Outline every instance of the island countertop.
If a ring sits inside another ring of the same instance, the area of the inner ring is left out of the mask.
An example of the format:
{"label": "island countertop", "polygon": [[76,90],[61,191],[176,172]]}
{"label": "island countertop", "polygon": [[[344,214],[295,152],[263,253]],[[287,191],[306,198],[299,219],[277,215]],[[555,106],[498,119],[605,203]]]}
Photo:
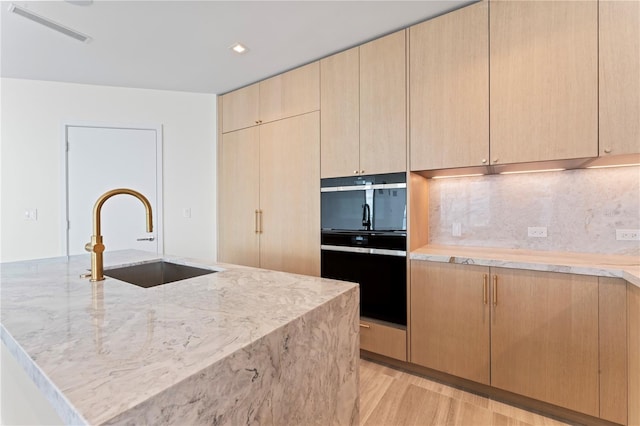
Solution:
{"label": "island countertop", "polygon": [[[308,357],[312,354],[289,348],[289,337],[299,339],[288,331],[279,342],[280,347],[268,344],[260,351],[249,348],[260,340],[313,311],[350,335],[349,339],[358,342],[358,285],[338,281],[232,265],[216,264],[129,250],[105,254],[105,268],[144,262],[160,258],[178,263],[215,269],[220,272],[150,288],[143,288],[111,278],[94,284],[79,276],[91,266],[88,255],[8,263],[1,264],[1,336],[4,343],[66,423],[109,424],[133,419],[169,423],[177,421],[173,416],[180,411],[175,402],[167,403],[166,399],[177,386],[206,374],[207,368],[240,352],[242,356],[215,373],[213,380],[216,393],[232,397],[237,389],[225,388],[234,385],[223,376],[241,377],[250,382],[276,380],[256,365],[283,363],[290,357]],[[357,343],[340,356],[353,357],[347,370],[338,372],[341,380],[356,387],[355,418],[357,422]],[[330,351],[338,352],[328,326],[303,331],[312,334]],[[189,395],[183,403],[194,405],[194,411],[205,410],[205,395]],[[154,416],[138,413],[132,418],[122,416],[124,412],[148,409],[155,398]],[[350,423],[354,414],[342,412],[330,422]],[[290,371],[304,379],[315,372]],[[194,423],[196,418],[183,418],[184,423]],[[337,306],[345,306],[344,312],[338,312]],[[330,310],[321,310],[329,304],[333,304]],[[215,418],[206,421],[215,424]]]}

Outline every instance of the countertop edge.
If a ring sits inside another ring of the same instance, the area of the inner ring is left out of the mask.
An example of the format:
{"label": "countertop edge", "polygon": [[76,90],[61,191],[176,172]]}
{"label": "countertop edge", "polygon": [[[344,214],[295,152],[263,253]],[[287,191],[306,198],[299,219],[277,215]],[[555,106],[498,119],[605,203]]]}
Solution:
{"label": "countertop edge", "polygon": [[50,379],[47,375],[27,353],[8,331],[3,324],[0,324],[0,339],[10,353],[43,395],[55,411],[66,424],[75,425],[89,425],[87,421],[74,407],[61,391]]}
{"label": "countertop edge", "polygon": [[[561,259],[550,262],[530,258],[548,256],[552,257],[557,253],[537,251],[531,251],[529,255],[519,253],[517,250],[509,251],[508,256],[501,257],[500,253],[508,251],[504,249],[498,249],[474,247],[473,248],[450,246],[431,246],[427,245],[411,252],[409,259],[413,260],[460,264],[467,264],[514,269],[522,269],[546,272],[554,272],[617,278],[623,279],[635,286],[640,287],[640,264],[629,265],[625,263],[620,264],[606,263],[601,264],[585,262],[585,258],[598,256],[595,254],[565,253]],[[625,259],[632,256],[620,256]],[[468,250],[474,253],[464,252]]]}

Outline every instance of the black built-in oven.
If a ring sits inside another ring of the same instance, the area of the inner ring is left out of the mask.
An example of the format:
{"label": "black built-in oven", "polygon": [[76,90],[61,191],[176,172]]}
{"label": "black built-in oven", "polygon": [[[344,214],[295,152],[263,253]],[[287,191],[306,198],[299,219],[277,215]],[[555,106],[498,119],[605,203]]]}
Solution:
{"label": "black built-in oven", "polygon": [[360,283],[361,316],[406,326],[406,178],[404,173],[391,174],[322,179],[321,184],[321,273],[323,277]]}

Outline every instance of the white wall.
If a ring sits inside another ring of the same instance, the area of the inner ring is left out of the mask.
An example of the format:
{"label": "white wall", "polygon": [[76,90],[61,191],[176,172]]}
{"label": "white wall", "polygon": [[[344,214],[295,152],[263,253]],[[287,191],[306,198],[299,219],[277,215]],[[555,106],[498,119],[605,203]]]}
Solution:
{"label": "white wall", "polygon": [[[66,121],[85,121],[105,123],[163,125],[164,186],[164,251],[168,254],[216,260],[216,95],[207,94],[110,87],[2,78],[0,82],[1,116],[1,148],[0,152],[1,174],[0,208],[1,222],[0,262],[28,259],[62,256],[62,195],[64,165],[61,160],[61,125]],[[38,208],[38,221],[25,221],[23,216],[25,208]],[[182,218],[182,210],[190,206],[192,213],[191,218]],[[99,161],[96,165],[96,173],[109,172],[100,168]]]}

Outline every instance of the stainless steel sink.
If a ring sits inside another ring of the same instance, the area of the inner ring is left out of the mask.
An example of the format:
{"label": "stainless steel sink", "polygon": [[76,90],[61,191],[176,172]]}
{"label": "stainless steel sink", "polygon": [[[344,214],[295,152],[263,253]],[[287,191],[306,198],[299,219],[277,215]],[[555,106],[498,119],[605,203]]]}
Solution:
{"label": "stainless steel sink", "polygon": [[215,273],[217,271],[173,263],[161,260],[141,264],[104,270],[104,275],[142,287],[147,288],[209,274]]}

